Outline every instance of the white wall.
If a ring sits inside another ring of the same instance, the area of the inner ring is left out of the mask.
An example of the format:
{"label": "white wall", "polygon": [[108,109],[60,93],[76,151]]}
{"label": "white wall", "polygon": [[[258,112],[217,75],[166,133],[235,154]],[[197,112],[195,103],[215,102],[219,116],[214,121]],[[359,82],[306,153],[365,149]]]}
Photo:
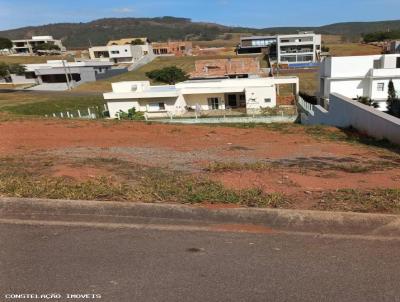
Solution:
{"label": "white wall", "polygon": [[[275,107],[276,105],[276,92],[275,85],[271,86],[259,87],[250,87],[245,89],[246,101],[246,108],[251,110],[270,107]],[[266,98],[271,100],[271,102],[266,102]]]}
{"label": "white wall", "polygon": [[108,110],[109,108],[110,117],[113,118],[117,117],[117,115],[116,115],[120,110],[124,112],[128,112],[128,110],[133,108],[134,107],[137,111],[139,107],[140,107],[138,102],[135,100],[132,100],[128,101],[115,101],[107,102]]}
{"label": "white wall", "polygon": [[219,109],[225,109],[225,104],[224,93],[215,93],[211,94],[200,94],[192,95],[194,94],[188,95],[184,95],[184,99],[187,105],[193,109],[195,109],[196,105],[196,104],[200,105],[201,110],[211,110],[208,103],[208,98],[215,98],[215,97],[219,98]]}
{"label": "white wall", "polygon": [[326,59],[331,61],[330,65],[331,69],[330,76],[333,77],[365,77],[374,66],[374,59],[379,59],[382,57],[379,55],[377,56],[361,56],[339,57],[334,57]]}
{"label": "white wall", "polygon": [[345,96],[351,98],[356,98],[359,96],[368,96],[369,88],[369,81],[367,80],[338,80],[332,79],[327,81],[331,83],[327,85],[327,90],[325,94],[326,97],[328,97],[330,93],[340,93]]}
{"label": "white wall", "polygon": [[323,124],[346,128],[352,126],[362,133],[365,133],[372,137],[379,139],[387,139],[397,144],[400,144],[400,119],[379,111],[371,107],[352,100],[340,94],[331,94],[329,104],[329,112],[320,106],[313,106],[313,113],[306,114],[302,113],[302,123],[307,124]]}

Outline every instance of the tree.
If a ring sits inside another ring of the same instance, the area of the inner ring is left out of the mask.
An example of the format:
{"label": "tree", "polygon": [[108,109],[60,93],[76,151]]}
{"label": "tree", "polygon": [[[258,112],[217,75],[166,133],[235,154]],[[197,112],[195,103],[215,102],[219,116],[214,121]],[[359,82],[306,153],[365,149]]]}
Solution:
{"label": "tree", "polygon": [[0,79],[2,79],[8,76],[9,74],[9,67],[6,63],[2,62],[0,62]]}
{"label": "tree", "polygon": [[0,79],[9,78],[11,74],[23,75],[24,74],[26,69],[25,68],[23,65],[17,64],[11,64],[9,65],[3,62],[0,62]]}
{"label": "tree", "polygon": [[390,80],[388,86],[388,101],[396,98],[396,93],[393,82],[394,81]]}
{"label": "tree", "polygon": [[144,45],[144,41],[141,39],[138,38],[134,40],[131,42],[131,45]]}
{"label": "tree", "polygon": [[322,49],[321,47],[322,52],[329,52],[330,50],[330,48],[324,45],[322,45]]}
{"label": "tree", "polygon": [[394,115],[392,116],[400,117],[400,99],[397,97],[395,88],[392,80],[389,81],[388,90],[388,94],[387,105],[389,114]]}
{"label": "tree", "polygon": [[55,50],[59,51],[60,49],[60,47],[56,45],[49,43],[44,43],[39,45],[38,45],[34,47],[34,50],[35,52],[40,51],[48,51]]}
{"label": "tree", "polygon": [[12,45],[12,41],[7,38],[0,37],[0,50],[3,49],[11,49],[13,44]]}
{"label": "tree", "polygon": [[151,79],[158,82],[166,83],[172,85],[178,82],[184,81],[188,79],[188,77],[186,73],[181,69],[175,66],[169,66],[171,67],[166,67],[162,69],[154,70],[146,73],[146,76]]}
{"label": "tree", "polygon": [[26,69],[27,68],[23,65],[19,64],[11,64],[7,67],[9,67],[9,72],[10,74],[23,75],[25,73]]}

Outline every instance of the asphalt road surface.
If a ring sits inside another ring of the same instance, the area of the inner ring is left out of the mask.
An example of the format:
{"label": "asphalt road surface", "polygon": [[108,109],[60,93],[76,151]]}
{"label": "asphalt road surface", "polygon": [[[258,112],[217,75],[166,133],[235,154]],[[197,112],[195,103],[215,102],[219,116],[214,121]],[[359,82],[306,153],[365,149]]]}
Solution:
{"label": "asphalt road surface", "polygon": [[[62,295],[63,299],[52,299],[56,301],[175,301],[334,301],[400,301],[400,242],[395,240],[367,240],[363,239],[262,233],[258,234],[209,231],[114,228],[88,226],[26,225],[5,224],[0,224],[0,301],[53,301],[49,299],[34,298],[44,294]],[[88,294],[80,299],[67,299],[68,294]],[[29,299],[15,299],[21,294],[36,294]]]}

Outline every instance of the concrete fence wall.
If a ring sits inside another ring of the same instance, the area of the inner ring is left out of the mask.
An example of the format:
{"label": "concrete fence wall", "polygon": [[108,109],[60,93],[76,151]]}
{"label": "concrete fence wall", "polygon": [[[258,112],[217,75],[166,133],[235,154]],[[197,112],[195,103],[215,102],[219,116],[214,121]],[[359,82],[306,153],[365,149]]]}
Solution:
{"label": "concrete fence wall", "polygon": [[134,71],[147,64],[153,61],[156,57],[153,53],[149,53],[149,54],[144,56],[139,60],[134,63],[128,67],[128,71]]}
{"label": "concrete fence wall", "polygon": [[302,108],[306,109],[301,115],[301,121],[305,124],[324,124],[344,128],[352,126],[359,131],[377,139],[387,139],[393,143],[400,144],[400,119],[379,111],[371,107],[350,99],[342,95],[336,93],[330,94],[329,103],[329,110],[326,110],[322,107],[318,105],[311,108]]}
{"label": "concrete fence wall", "polygon": [[117,68],[108,70],[104,73],[100,73],[96,74],[96,80],[100,80],[105,79],[112,77],[128,72],[128,68]]}
{"label": "concrete fence wall", "polygon": [[221,117],[199,118],[181,118],[159,119],[154,119],[154,121],[165,123],[172,123],[193,124],[210,124],[233,123],[293,123],[297,120],[297,116],[265,116],[253,117],[249,116],[245,117],[236,117],[229,116],[225,117]]}

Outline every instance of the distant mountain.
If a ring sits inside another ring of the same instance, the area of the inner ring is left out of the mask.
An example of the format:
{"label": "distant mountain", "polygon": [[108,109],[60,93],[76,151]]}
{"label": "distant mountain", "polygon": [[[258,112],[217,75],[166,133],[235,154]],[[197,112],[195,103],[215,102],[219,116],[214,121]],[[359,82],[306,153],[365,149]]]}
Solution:
{"label": "distant mountain", "polygon": [[109,40],[127,37],[147,37],[153,41],[165,41],[169,39],[204,40],[213,40],[222,36],[226,33],[241,33],[262,35],[260,34],[294,33],[298,31],[312,30],[318,33],[351,36],[360,36],[364,34],[379,31],[396,30],[400,30],[400,20],[392,21],[368,22],[355,22],[339,23],[317,27],[276,27],[257,29],[258,28],[235,27],[226,26],[213,23],[196,22],[192,22],[191,19],[171,17],[159,17],[157,18],[109,18],[101,19],[85,23],[60,23],[26,27],[4,31],[0,31],[0,36],[12,39],[29,38],[34,35],[50,35],[62,40],[67,47],[87,47],[90,45],[103,45]]}

